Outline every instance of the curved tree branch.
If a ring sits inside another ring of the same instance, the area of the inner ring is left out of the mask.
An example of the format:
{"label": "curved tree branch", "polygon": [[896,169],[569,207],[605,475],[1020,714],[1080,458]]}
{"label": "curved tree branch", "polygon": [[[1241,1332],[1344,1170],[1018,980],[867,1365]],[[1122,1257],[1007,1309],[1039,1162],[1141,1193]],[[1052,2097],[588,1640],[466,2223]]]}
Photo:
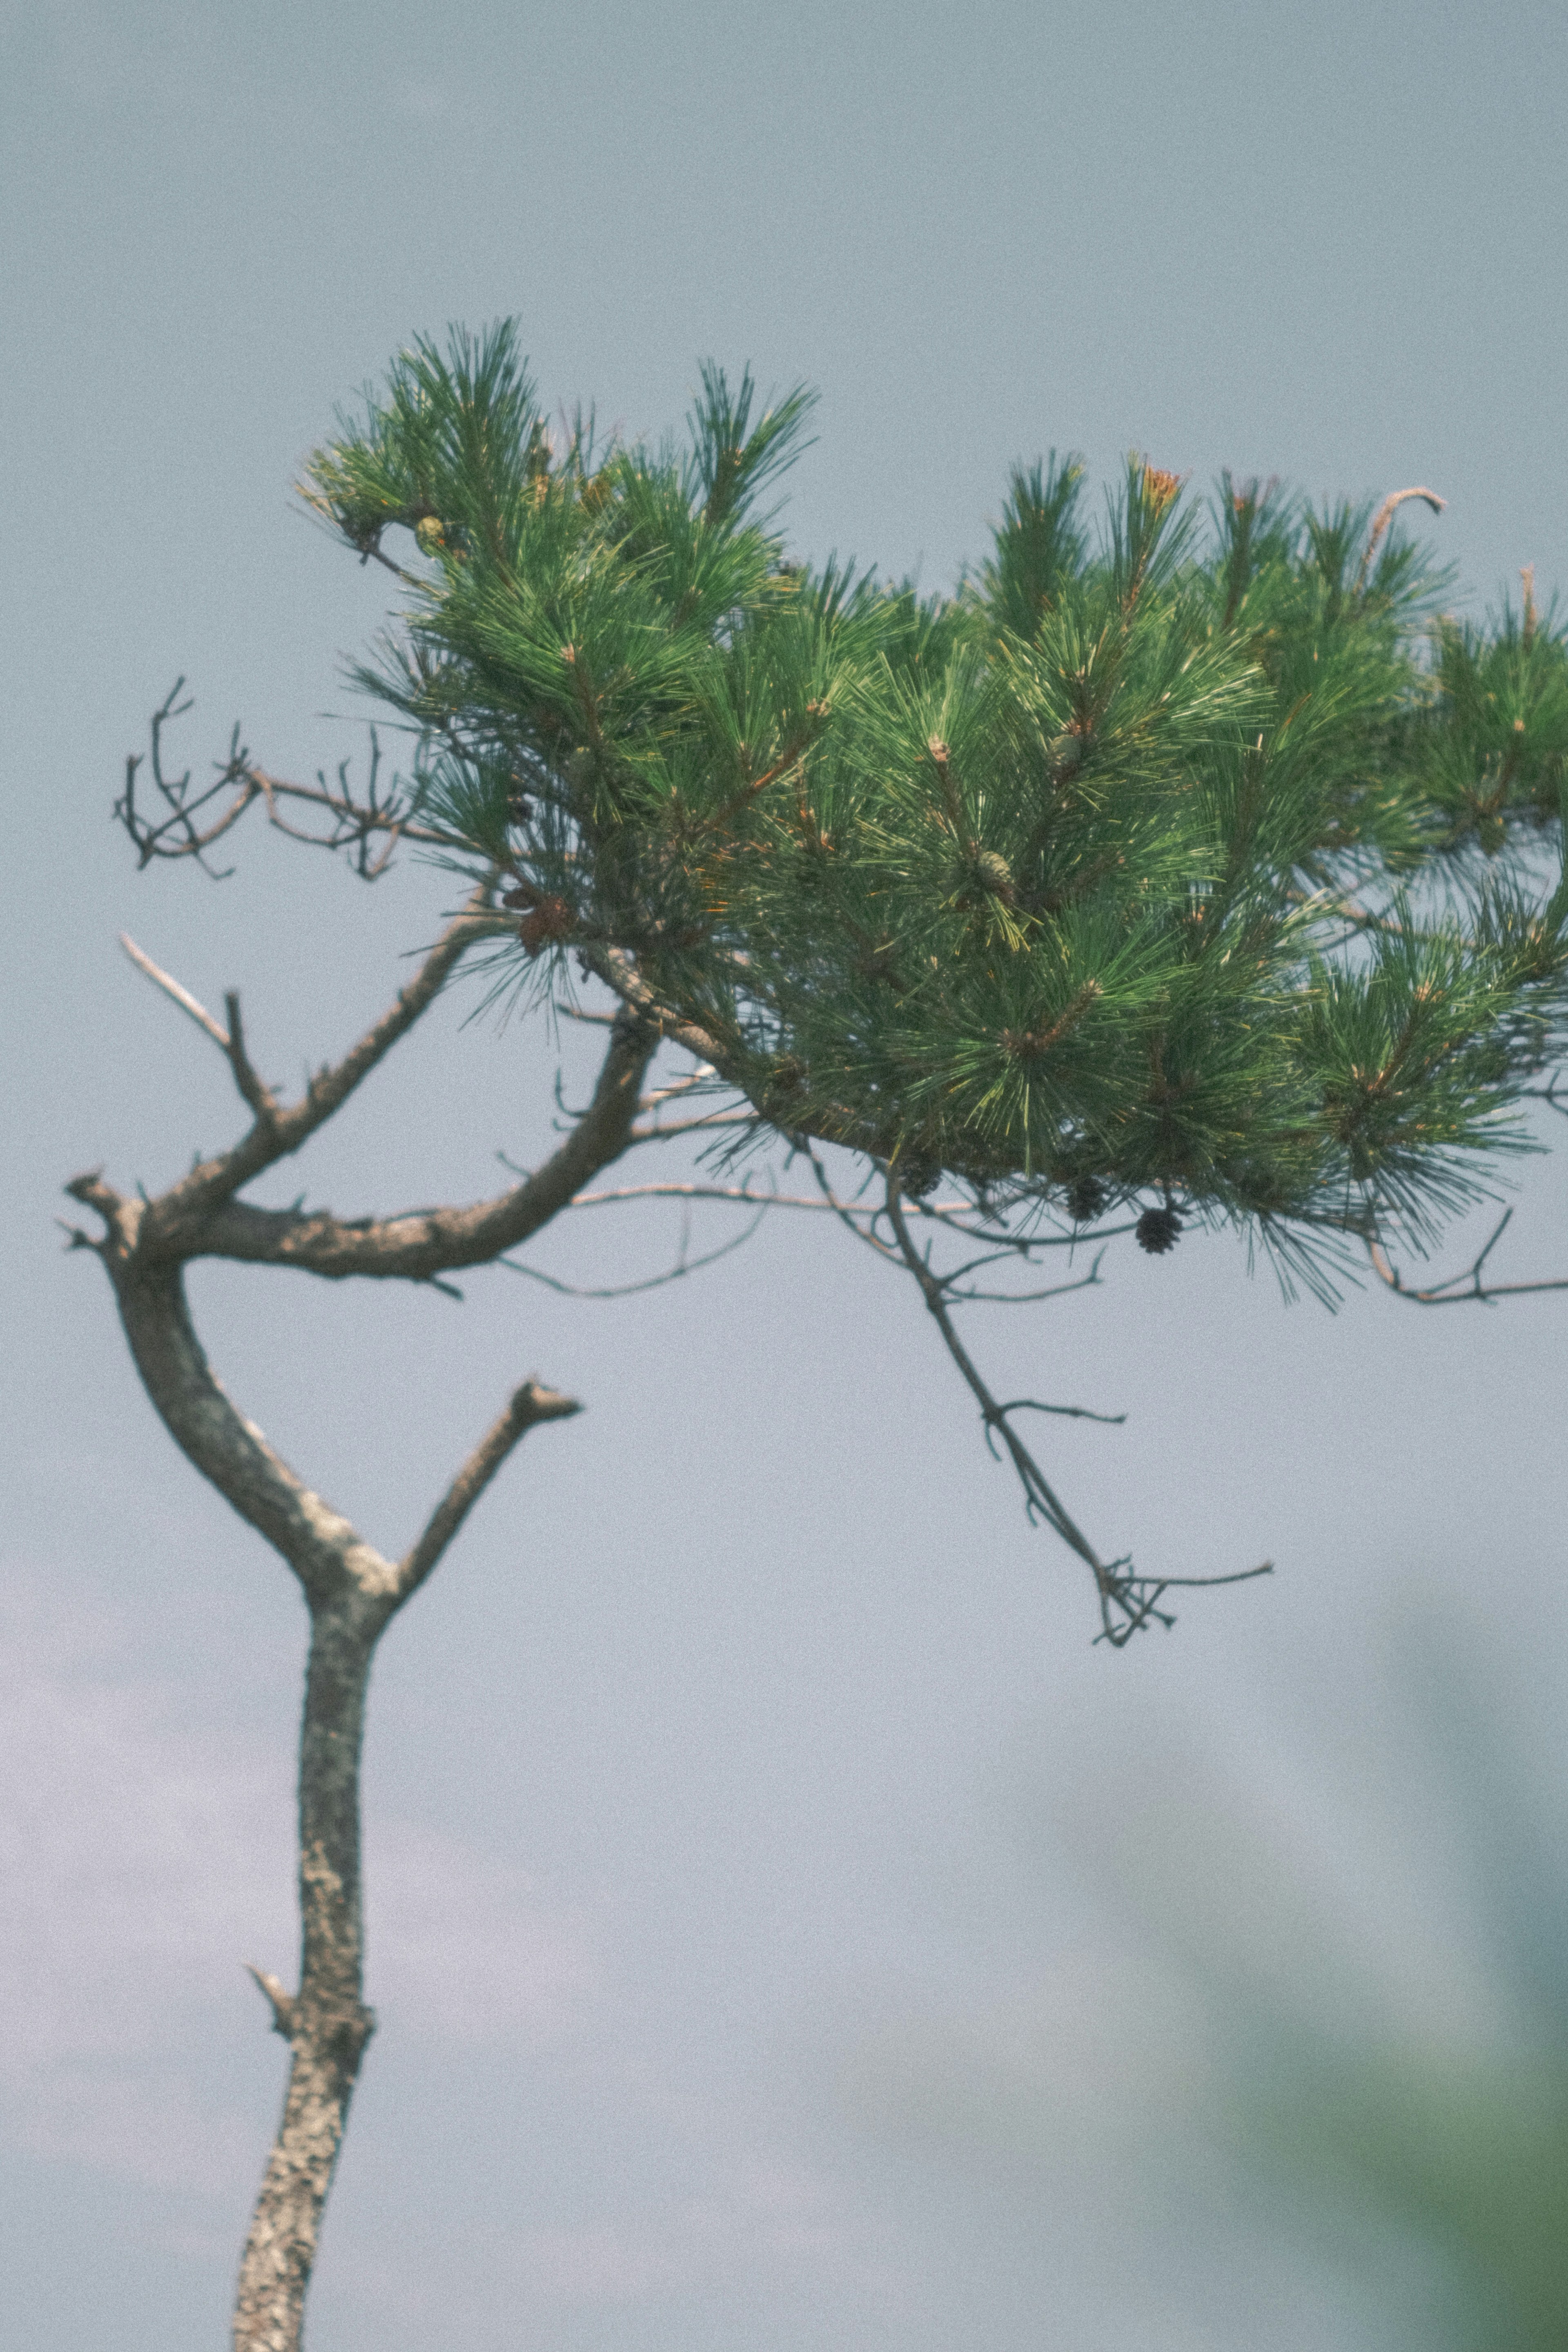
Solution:
{"label": "curved tree branch", "polygon": [[506,1408],[460,1468],[417,1540],[396,1570],[395,1607],[400,1607],[426,1580],[468,1516],[524,1434],[539,1423],[573,1417],[582,1410],[579,1403],[530,1378],[514,1392]]}
{"label": "curved tree branch", "polygon": [[[131,1351],[151,1402],[178,1446],[235,1510],[279,1552],[316,1606],[345,1597],[352,1588],[367,1601],[390,1601],[396,1587],[394,1567],[300,1479],[254,1423],[236,1407],[213,1372],[192,1324],[180,1265],[144,1263],[135,1244],[137,1203],[119,1203],[120,1213],[100,1250],[112,1279]],[[79,1180],[69,1190],[79,1199],[90,1180]],[[89,1202],[104,1214],[100,1198]]]}
{"label": "curved tree branch", "polygon": [[445,931],[391,1007],[338,1063],[320,1069],[296,1104],[281,1108],[250,1069],[237,1028],[237,998],[229,996],[229,1052],[240,1091],[257,1116],[249,1132],[229,1150],[200,1163],[150,1205],[142,1246],[149,1252],[189,1255],[180,1244],[194,1224],[209,1215],[267,1168],[297,1151],[342,1105],[436,1000],[465,952],[493,928],[484,919],[488,892],[480,887]]}
{"label": "curved tree branch", "polygon": [[332,1280],[355,1276],[428,1282],[443,1273],[489,1264],[538,1233],[599,1171],[622,1156],[630,1142],[643,1078],[658,1040],[637,1023],[621,1019],[615,1024],[590,1104],[551,1157],[508,1192],[466,1206],[442,1206],[363,1219],[339,1219],[330,1210],[266,1209],[230,1198],[202,1218],[183,1219],[174,1244],[182,1258],[219,1257],[237,1262],[292,1267]]}
{"label": "curved tree branch", "polygon": [[1407,500],[1418,499],[1426,503],[1433,512],[1440,514],[1446,508],[1446,500],[1428,488],[1421,486],[1415,486],[1392,493],[1385,499],[1374,518],[1358,570],[1355,585],[1358,595],[1363,589],[1373,556],[1397,509]]}
{"label": "curved tree branch", "polygon": [[1094,1578],[1100,1608],[1101,1633],[1095,1638],[1119,1649],[1152,1621],[1169,1626],[1174,1619],[1158,1605],[1165,1591],[1249,1580],[1272,1572],[1272,1562],[1231,1574],[1195,1578],[1131,1576],[1128,1558],[1104,1561],[1069,1514],[1011,1423],[1013,1414],[1027,1410],[1081,1414],[1083,1409],[1047,1406],[1027,1398],[1001,1402],[993,1394],[959,1337],[952,1319],[951,1278],[937,1274],[910,1235],[896,1177],[889,1171],[886,1179],[886,1213],[902,1262],[915,1282],[953,1360],[977,1402],[992,1449],[999,1439],[1019,1477],[1029,1518],[1042,1520],[1089,1567]]}

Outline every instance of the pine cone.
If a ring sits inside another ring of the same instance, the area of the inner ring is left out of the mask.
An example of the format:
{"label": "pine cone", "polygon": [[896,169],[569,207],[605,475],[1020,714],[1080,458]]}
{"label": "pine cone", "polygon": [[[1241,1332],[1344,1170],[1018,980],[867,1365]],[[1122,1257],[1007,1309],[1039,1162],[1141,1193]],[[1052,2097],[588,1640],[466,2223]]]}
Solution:
{"label": "pine cone", "polygon": [[908,1197],[918,1200],[925,1198],[935,1190],[941,1179],[942,1171],[939,1165],[919,1155],[900,1155],[893,1169],[900,1190]]}
{"label": "pine cone", "polygon": [[549,945],[568,938],[575,926],[572,909],[563,898],[552,895],[540,899],[523,918],[519,927],[520,939],[531,960],[536,959]]}
{"label": "pine cone", "polygon": [[1014,878],[1006,861],[998,852],[982,848],[975,854],[973,866],[973,880],[984,892],[1011,905],[1016,894]]}
{"label": "pine cone", "polygon": [[785,1055],[774,1063],[766,1078],[761,1098],[762,1106],[772,1117],[805,1091],[807,1076],[805,1064],[795,1055]]}
{"label": "pine cone", "polygon": [[1108,1195],[1105,1186],[1098,1178],[1090,1175],[1078,1178],[1069,1185],[1067,1194],[1067,1205],[1069,1215],[1075,1223],[1092,1223],[1102,1216],[1108,1204]]}
{"label": "pine cone", "polygon": [[1135,1236],[1140,1247],[1149,1255],[1163,1255],[1174,1246],[1182,1230],[1182,1220],[1174,1209],[1167,1205],[1144,1211],[1139,1219],[1135,1230]]}

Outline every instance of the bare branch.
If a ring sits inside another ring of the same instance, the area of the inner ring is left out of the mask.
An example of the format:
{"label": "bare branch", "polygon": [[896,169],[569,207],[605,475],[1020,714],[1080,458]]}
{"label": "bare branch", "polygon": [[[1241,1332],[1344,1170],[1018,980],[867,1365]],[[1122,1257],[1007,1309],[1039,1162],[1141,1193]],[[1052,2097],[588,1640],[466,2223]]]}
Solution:
{"label": "bare branch", "polygon": [[994,1398],[960,1339],[952,1318],[947,1285],[915,1245],[910,1233],[896,1179],[889,1173],[886,1180],[886,1211],[902,1262],[915,1280],[953,1360],[976,1400],[993,1452],[999,1438],[1019,1478],[1030,1521],[1043,1520],[1093,1572],[1100,1609],[1101,1633],[1095,1639],[1122,1648],[1136,1632],[1156,1621],[1169,1627],[1174,1619],[1158,1604],[1168,1589],[1247,1580],[1271,1572],[1272,1563],[1216,1578],[1148,1578],[1128,1575],[1129,1559],[1103,1561],[1070,1516],[1011,1423],[1011,1414],[1022,1410],[1082,1412],[1082,1409],[1047,1407],[1031,1399],[1004,1403]]}
{"label": "bare branch", "polygon": [[[464,911],[449,923],[412,981],[391,1007],[337,1065],[324,1067],[310,1080],[299,1102],[280,1109],[245,1060],[234,1064],[237,1084],[256,1109],[249,1086],[263,1105],[249,1133],[230,1150],[204,1161],[153,1204],[153,1224],[143,1238],[143,1246],[176,1247],[194,1223],[209,1215],[263,1170],[297,1150],[340,1107],[437,998],[466,950],[489,929],[484,919],[487,891],[476,890]],[[231,1024],[237,1006],[232,996],[229,1001]]]}
{"label": "bare branch", "polygon": [[1036,1303],[1070,1295],[1086,1288],[1100,1286],[1098,1263],[1089,1273],[1070,1281],[1024,1291],[1005,1290],[961,1289],[951,1287],[951,1277],[943,1277],[944,1287],[952,1304],[1004,1304],[1011,1306]]}
{"label": "bare branch", "polygon": [[[165,1245],[183,1257],[216,1256],[241,1262],[290,1266],[331,1280],[354,1276],[427,1282],[453,1269],[487,1265],[527,1240],[579,1193],[584,1184],[626,1150],[640,1087],[658,1040],[625,1019],[613,1030],[592,1101],[551,1158],[508,1192],[468,1206],[424,1208],[379,1218],[339,1219],[331,1211],[268,1210],[230,1197],[202,1218],[185,1217]],[[152,1205],[157,1213],[174,1193]]]}
{"label": "bare branch", "polygon": [[1568,1289],[1568,1277],[1500,1284],[1484,1283],[1482,1276],[1486,1262],[1512,1218],[1512,1208],[1506,1210],[1470,1266],[1462,1273],[1433,1285],[1415,1289],[1407,1285],[1378,1240],[1370,1237],[1367,1242],[1368,1256],[1376,1275],[1394,1294],[1410,1303],[1431,1307],[1465,1303],[1490,1304],[1502,1297]]}
{"label": "bare branch", "polygon": [[994,1411],[1003,1415],[1022,1411],[1035,1411],[1052,1415],[1086,1419],[1108,1425],[1123,1425],[1128,1418],[1125,1412],[1111,1415],[1097,1412],[1086,1408],[1047,1403],[1028,1397],[997,1404]]}
{"label": "bare branch", "polygon": [[[859,1240],[868,1240],[885,1255],[892,1255],[886,1244],[879,1243],[866,1231],[887,1214],[882,1205],[845,1201],[834,1192],[826,1173],[814,1155],[808,1155],[823,1191],[820,1198],[773,1192],[760,1193],[747,1182],[730,1187],[696,1181],[647,1182],[579,1193],[567,1205],[574,1211],[643,1199],[665,1199],[795,1210],[831,1215],[850,1223]],[[1041,1249],[1082,1247],[1089,1241],[1104,1241],[1134,1229],[1131,1220],[1124,1225],[1096,1230],[1093,1234],[1001,1237],[1004,1244],[942,1278],[948,1286],[973,1267],[1016,1253],[1027,1256]],[[1026,1291],[966,1291],[952,1294],[960,1303],[1032,1303],[1098,1286],[1100,1252],[1089,1274],[1070,1281]],[[971,1204],[961,1200],[947,1203],[905,1204],[947,1229],[975,1237]],[[635,1128],[629,1139],[635,1144],[646,1139]]]}
{"label": "bare branch", "polygon": [[414,1547],[397,1566],[395,1605],[400,1605],[425,1581],[468,1514],[519,1442],[531,1428],[542,1423],[572,1417],[583,1410],[576,1401],[547,1389],[531,1377],[515,1391],[506,1409],[463,1464]]}
{"label": "bare branch", "polygon": [[275,1092],[260,1079],[249,1060],[244,1039],[239,996],[233,991],[226,992],[225,1000],[229,1027],[229,1059],[238,1091],[257,1119],[258,1128],[275,1127],[279,1114]]}
{"label": "bare branch", "polygon": [[119,942],[129,959],[206,1033],[226,1055],[232,1051],[230,1035],[199,1001],[153,961],[127,933],[119,934]]}
{"label": "bare branch", "polygon": [[[885,1213],[879,1209],[864,1210],[858,1202],[846,1202],[839,1198],[817,1152],[808,1150],[806,1156],[817,1181],[825,1204],[857,1238],[880,1256],[897,1263],[900,1254],[895,1245],[882,1240],[875,1230],[878,1219]],[[868,1221],[863,1225],[855,1221],[861,1216]]]}
{"label": "bare branch", "polygon": [[[351,850],[355,869],[364,880],[374,880],[384,871],[400,840],[471,857],[471,845],[455,835],[414,816],[410,803],[401,795],[386,803],[376,803],[374,777],[380,749],[373,729],[372,778],[366,801],[356,801],[347,784],[347,761],[339,763],[339,789],[335,793],[323,778],[311,787],[277,777],[248,764],[244,777],[253,797],[259,794],[266,805],[269,825],[294,840],[330,851]],[[292,824],[282,813],[279,803],[293,803],[322,812],[331,822],[324,831]],[[374,854],[371,845],[384,835]]]}
{"label": "bare branch", "polygon": [[[890,1175],[887,1181],[887,1212],[900,1255],[911,1274],[957,1367],[976,1399],[987,1426],[998,1430],[1023,1473],[1025,1450],[1007,1426],[1006,1412],[991,1393],[959,1338],[949,1311],[944,1285],[915,1246],[909,1233],[896,1181]],[[1031,1462],[1025,1480],[1026,1491],[1037,1496],[1038,1506],[1060,1538],[1090,1567],[1099,1580],[1106,1574],[1103,1563]]]}
{"label": "bare branch", "polygon": [[[577,1194],[568,1204],[574,1211],[633,1200],[656,1198],[721,1202],[750,1206],[794,1208],[821,1213],[837,1212],[839,1204],[827,1201],[775,1192],[762,1194],[743,1184],[737,1187],[673,1181],[626,1186]],[[850,1213],[870,1216],[879,1213],[868,1210],[852,1210]]]}
{"label": "bare branch", "polygon": [[[192,799],[189,795],[190,773],[171,780],[163,770],[163,730],[169,720],[182,716],[192,708],[191,698],[180,701],[185,680],[181,677],[150,721],[150,761],[153,781],[169,813],[163,820],[148,822],[135,806],[136,779],[143,761],[141,755],[131,755],[126,762],[124,793],[112,812],[129,832],[142,867],[155,856],[192,856],[213,879],[226,878],[231,868],[216,874],[206,863],[205,851],[242,816],[255,792],[244,788],[222,816],[204,830],[195,823],[196,814],[234,782],[237,775],[238,730],[235,729],[228,762],[220,763],[217,782]],[[171,834],[176,837],[176,846],[165,846]]]}
{"label": "bare branch", "polygon": [[1070,1252],[1107,1242],[1136,1229],[1136,1218],[1114,1225],[1074,1226],[1068,1232],[1014,1232],[996,1222],[995,1214],[962,1200],[951,1202],[925,1201],[911,1202],[904,1200],[904,1213],[941,1224],[966,1238],[984,1240],[1000,1256],[1013,1255],[1028,1261],[1044,1250],[1065,1249]]}
{"label": "bare branch", "polygon": [[757,1213],[739,1234],[692,1260],[686,1255],[687,1238],[684,1234],[677,1262],[660,1274],[627,1284],[595,1287],[570,1285],[537,1269],[504,1257],[496,1262],[508,1271],[535,1280],[561,1296],[607,1301],[658,1288],[712,1265],[744,1245],[753,1236],[772,1202],[764,1199],[758,1207]]}
{"label": "bare branch", "polygon": [[668,1124],[657,1123],[633,1130],[628,1140],[637,1145],[667,1141],[697,1133],[704,1133],[729,1128],[758,1125],[758,1116],[752,1109],[717,1109],[712,1112]]}
{"label": "bare branch", "polygon": [[[125,788],[113,811],[133,841],[142,866],[156,859],[193,859],[216,879],[226,878],[233,869],[214,870],[205,855],[259,800],[266,807],[268,824],[289,837],[330,851],[347,850],[362,879],[374,880],[384,871],[400,839],[465,854],[469,845],[417,816],[418,795],[395,781],[389,796],[381,796],[379,738],[372,727],[370,776],[363,799],[349,786],[347,760],[339,764],[336,792],[320,772],[316,785],[301,785],[272,775],[254,763],[235,728],[226,759],[215,762],[213,781],[193,793],[190,771],[173,777],[163,770],[163,730],[193,707],[191,698],[180,699],[184,682],[181,677],[150,721],[150,753],[127,758]],[[137,804],[137,778],[145,765],[165,814],[149,818]],[[320,829],[293,823],[283,814],[283,803],[318,812],[326,824]]]}
{"label": "bare branch", "polygon": [[639,1105],[639,1111],[650,1112],[665,1101],[679,1098],[710,1087],[715,1083],[717,1075],[708,1065],[699,1064],[689,1073],[648,1092]]}

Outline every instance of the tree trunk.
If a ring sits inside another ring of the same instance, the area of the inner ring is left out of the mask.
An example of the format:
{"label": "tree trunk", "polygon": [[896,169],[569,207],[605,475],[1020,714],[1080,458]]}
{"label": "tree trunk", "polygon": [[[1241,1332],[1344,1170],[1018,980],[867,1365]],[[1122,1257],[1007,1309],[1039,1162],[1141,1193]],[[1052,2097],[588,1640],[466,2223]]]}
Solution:
{"label": "tree trunk", "polygon": [[411,1549],[397,1562],[384,1557],[290,1467],[228,1397],[208,1362],[190,1318],[183,1265],[206,1255],[295,1267],[338,1278],[353,1274],[438,1283],[447,1269],[492,1263],[567,1206],[594,1175],[660,1129],[635,1126],[680,1087],[645,1099],[640,1091],[659,1033],[628,1015],[616,1019],[591,1104],[542,1168],[491,1202],[344,1223],[330,1215],[265,1212],[236,1197],[254,1177],[300,1149],[432,1003],[467,947],[494,927],[488,889],[479,889],[390,1008],[342,1061],[318,1071],[291,1108],[262,1083],[247,1056],[237,996],[226,999],[226,1030],[128,941],[131,953],[222,1048],[255,1123],[237,1146],[199,1164],[165,1194],[121,1196],[94,1171],[73,1179],[67,1192],[103,1221],[100,1239],[71,1228],[71,1246],[94,1250],[112,1279],[131,1349],[152,1403],[188,1460],[289,1565],[311,1612],[298,1788],[302,1958],[298,1993],[253,1969],[292,2057],[284,2109],[241,2262],[232,2336],[236,2352],[300,2352],[305,2300],[353,2089],[375,2019],[364,2003],[358,1777],[368,1676],[377,1640],[393,1615],[429,1576],[479,1499],[530,1428],[576,1414],[578,1402],[527,1378],[461,1465]]}
{"label": "tree trunk", "polygon": [[302,1950],[300,1991],[290,1998],[272,1978],[258,1977],[273,2007],[275,2027],[290,2043],[291,2063],[282,2120],[269,2159],[241,2263],[234,2329],[235,2352],[300,2352],[305,2303],[322,2213],[344,2130],[353,2088],[375,2019],[362,1999],[363,1950],[360,1864],[359,1766],[368,1674],[375,1643],[392,1611],[353,1589],[313,1609],[300,1748],[299,1798]]}

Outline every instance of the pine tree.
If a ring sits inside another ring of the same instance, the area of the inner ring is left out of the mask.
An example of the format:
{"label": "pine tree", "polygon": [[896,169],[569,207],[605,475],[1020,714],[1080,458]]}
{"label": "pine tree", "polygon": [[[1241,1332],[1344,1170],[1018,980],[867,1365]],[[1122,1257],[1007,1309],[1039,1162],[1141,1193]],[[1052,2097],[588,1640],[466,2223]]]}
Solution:
{"label": "pine tree", "polygon": [[1134,457],[1093,530],[1076,459],[1015,471],[989,558],[948,597],[787,557],[761,498],[802,446],[812,399],[796,389],[759,416],[752,383],[707,368],[685,446],[595,445],[587,422],[553,446],[510,327],[414,347],[307,470],[306,496],[360,554],[391,562],[408,592],[401,627],[361,678],[418,733],[413,805],[515,918],[499,979],[570,991],[574,960],[667,1027],[701,1036],[717,1072],[754,1108],[758,1131],[851,1148],[918,1198],[942,1174],[992,1214],[1079,1221],[1126,1211],[1152,1255],[1195,1224],[1242,1226],[1292,1275],[1328,1293],[1351,1245],[1397,1236],[1421,1249],[1528,1139],[1520,1107],[1562,1045],[1568,930],[1560,836],[1568,772],[1568,650],[1531,594],[1486,630],[1439,614],[1446,580],[1397,530],[1401,501],[1315,509],[1269,486],[1224,480],[1205,515],[1175,476]]}
{"label": "pine tree", "polygon": [[[252,804],[375,877],[400,842],[463,876],[463,904],[387,1013],[289,1103],[252,1065],[236,997],[220,1021],[129,941],[132,957],[224,1054],[251,1127],[160,1194],[119,1192],[94,1171],[67,1187],[100,1225],[70,1235],[104,1263],[147,1395],[190,1460],[290,1565],[311,1612],[300,1766],[302,1958],[298,1991],[257,1972],[290,2058],[289,2092],[240,2270],[236,2344],[297,2347],[320,2223],[367,2038],[359,1882],[358,1750],[375,1646],[528,1432],[578,1407],[533,1379],[518,1387],[400,1559],[381,1554],[279,1456],[217,1384],[192,1323],[183,1269],[205,1258],[431,1286],[505,1260],[633,1148],[693,1135],[726,1160],[782,1140],[811,1166],[819,1207],[912,1276],[1030,1510],[1089,1565],[1112,1645],[1155,1621],[1174,1578],[1099,1555],[1017,1433],[1019,1413],[1081,1409],[994,1397],[953,1324],[979,1268],[1127,1232],[1160,1259],[1194,1225],[1237,1226],[1325,1297],[1361,1248],[1396,1290],[1392,1245],[1420,1251],[1530,1139],[1526,1113],[1562,1050],[1568,961],[1568,641],[1531,593],[1484,630],[1443,616],[1443,580],[1397,532],[1404,493],[1325,511],[1226,477],[1205,519],[1176,477],[1134,457],[1095,530],[1076,459],[1015,471],[989,559],[945,598],[840,566],[794,563],[759,501],[803,445],[812,400],[798,389],[759,415],[753,383],[706,369],[685,447],[596,443],[590,419],[553,441],[506,327],[415,347],[306,471],[305,495],[363,559],[385,564],[406,592],[403,616],[362,678],[414,732],[409,776],[300,786],[266,773],[236,738],[210,783],[167,772],[162,747],[181,688],[154,715],[148,776],[132,758],[117,811],[141,856],[202,860]],[[383,1216],[259,1208],[244,1191],[315,1137],[466,966],[489,954],[492,989],[568,1005],[585,974],[617,998],[594,1094],[545,1164],[487,1202]],[[1431,1301],[1491,1296],[1483,1251],[1468,1276],[1408,1295]],[[868,1166],[880,1196],[842,1188],[837,1151]],[[697,1057],[694,1071],[649,1077],[666,1042]],[[747,1178],[692,1189],[765,1204]]]}

